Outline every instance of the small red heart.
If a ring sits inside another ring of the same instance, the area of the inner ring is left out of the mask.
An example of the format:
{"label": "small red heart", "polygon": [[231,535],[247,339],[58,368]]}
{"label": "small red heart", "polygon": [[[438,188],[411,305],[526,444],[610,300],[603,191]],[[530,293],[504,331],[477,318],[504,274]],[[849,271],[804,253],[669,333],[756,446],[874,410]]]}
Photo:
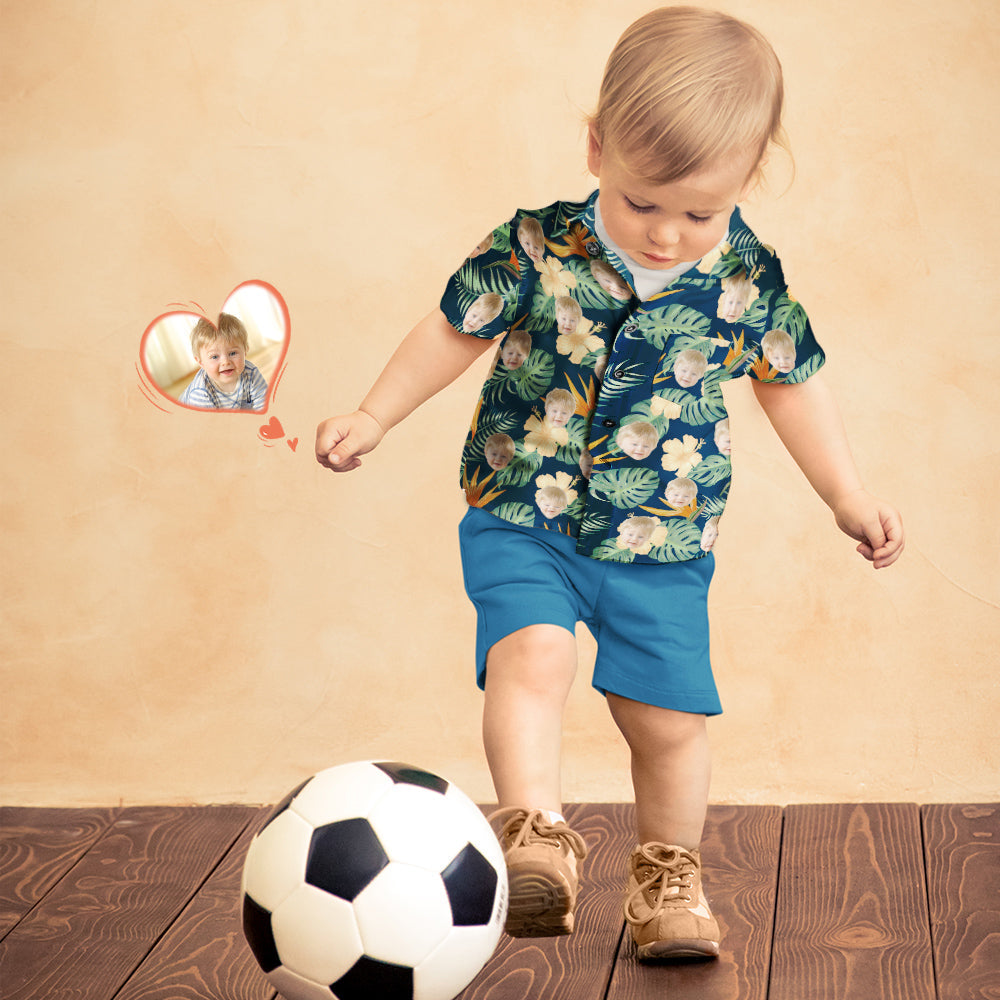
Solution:
{"label": "small red heart", "polygon": [[259,429],[259,434],[261,438],[271,440],[277,440],[284,436],[284,430],[279,420],[273,415],[267,425],[262,425]]}
{"label": "small red heart", "polygon": [[290,439],[289,438],[286,442],[292,451],[295,452],[298,442],[298,437]]}

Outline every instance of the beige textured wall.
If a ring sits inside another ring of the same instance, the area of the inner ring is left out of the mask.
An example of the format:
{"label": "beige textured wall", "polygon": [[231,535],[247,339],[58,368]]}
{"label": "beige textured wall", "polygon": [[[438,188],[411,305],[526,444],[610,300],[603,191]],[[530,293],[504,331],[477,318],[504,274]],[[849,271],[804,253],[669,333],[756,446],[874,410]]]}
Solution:
{"label": "beige textured wall", "polygon": [[[2,87],[4,441],[0,795],[5,803],[272,801],[312,770],[368,755],[410,760],[446,773],[482,801],[492,794],[479,743],[480,696],[471,679],[472,614],[459,585],[456,463],[482,366],[423,408],[350,478],[324,473],[310,455],[316,422],[356,403],[403,332],[435,303],[449,273],[485,231],[516,208],[587,193],[580,114],[592,104],[606,53],[643,1],[248,0],[244,3],[7,0],[0,9],[5,54]],[[898,566],[876,575],[836,530],[740,384],[731,390],[737,476],[721,539],[712,597],[714,658],[727,712],[715,722],[715,801],[978,800],[1000,796],[997,738],[1000,576],[997,350],[1000,139],[996,0],[732,0],[724,8],[754,21],[771,37],[786,67],[796,178],[786,194],[788,162],[775,163],[771,192],[745,207],[749,222],[775,247],[831,358],[828,369],[868,484],[903,509],[910,545]],[[145,326],[173,303],[197,302],[212,313],[241,281],[257,278],[281,291],[292,319],[287,366],[271,409],[287,437],[261,441],[259,416],[197,414],[146,398],[137,364]],[[589,641],[566,720],[565,785],[568,800],[628,799],[627,756],[589,679]]]}

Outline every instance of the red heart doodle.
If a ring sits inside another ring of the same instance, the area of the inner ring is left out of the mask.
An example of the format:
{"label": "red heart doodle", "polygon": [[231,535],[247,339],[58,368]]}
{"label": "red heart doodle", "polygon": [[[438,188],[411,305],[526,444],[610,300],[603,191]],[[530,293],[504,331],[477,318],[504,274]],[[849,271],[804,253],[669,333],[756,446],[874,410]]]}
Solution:
{"label": "red heart doodle", "polygon": [[286,442],[291,450],[295,452],[299,440],[297,436],[296,438],[288,439]]}
{"label": "red heart doodle", "polygon": [[277,417],[272,416],[267,424],[263,425],[259,428],[258,434],[262,439],[271,440],[278,440],[284,436],[284,430],[280,422]]}
{"label": "red heart doodle", "polygon": [[[281,295],[265,282],[255,280],[242,283],[226,298],[219,319],[211,322],[197,303],[191,303],[197,311],[185,309],[165,313],[152,321],[143,334],[140,345],[140,359],[145,380],[142,389],[155,404],[154,393],[184,408],[217,412],[266,412],[281,376],[290,338],[290,322],[287,307]],[[238,346],[241,356],[235,363],[222,360],[213,348]],[[223,323],[223,332],[210,344],[205,337],[205,322],[209,324],[208,337]]]}

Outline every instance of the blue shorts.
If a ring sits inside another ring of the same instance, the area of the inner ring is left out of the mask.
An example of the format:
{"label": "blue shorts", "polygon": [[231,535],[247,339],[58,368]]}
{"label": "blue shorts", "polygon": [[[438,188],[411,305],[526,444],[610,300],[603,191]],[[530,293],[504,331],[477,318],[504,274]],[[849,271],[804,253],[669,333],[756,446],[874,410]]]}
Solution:
{"label": "blue shorts", "polygon": [[592,685],[603,694],[611,693],[643,703],[697,714],[716,715],[722,711],[710,664],[707,595],[715,564],[711,554],[693,561],[655,565],[606,562],[578,554],[574,538],[555,532],[517,526],[471,506],[460,524],[459,532],[465,588],[478,613],[476,660],[478,687],[485,687],[487,652],[497,641],[525,626],[551,623],[575,632],[577,622],[585,622],[598,645]]}

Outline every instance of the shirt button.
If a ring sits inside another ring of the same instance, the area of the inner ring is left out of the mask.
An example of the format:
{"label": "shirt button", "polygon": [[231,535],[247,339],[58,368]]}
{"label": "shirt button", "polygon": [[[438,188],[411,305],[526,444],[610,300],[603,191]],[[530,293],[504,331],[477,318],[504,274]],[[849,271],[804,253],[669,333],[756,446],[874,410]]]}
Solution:
{"label": "shirt button", "polygon": [[638,329],[638,325],[631,323],[623,327],[623,333],[630,334],[636,332]]}
{"label": "shirt button", "polygon": [[602,421],[602,425],[606,428],[612,428],[617,425],[617,421],[610,418],[606,418]]}

